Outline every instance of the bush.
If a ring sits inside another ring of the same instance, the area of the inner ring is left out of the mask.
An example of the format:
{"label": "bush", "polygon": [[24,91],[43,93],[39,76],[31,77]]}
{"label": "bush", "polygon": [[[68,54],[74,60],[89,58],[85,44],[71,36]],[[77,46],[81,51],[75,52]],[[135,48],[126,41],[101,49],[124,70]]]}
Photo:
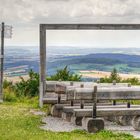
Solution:
{"label": "bush", "polygon": [[140,82],[138,78],[134,77],[135,78],[121,79],[121,78],[118,73],[116,69],[114,68],[109,77],[107,78],[108,77],[102,78],[101,77],[100,82],[103,83],[112,83],[114,80],[119,83],[131,83],[131,85],[140,85]]}
{"label": "bush", "polygon": [[[20,77],[20,81],[17,83],[13,84],[13,83],[6,80],[4,80],[4,82],[3,86],[5,90],[4,97],[4,99],[8,101],[12,100],[16,97],[21,98],[19,99],[26,97],[33,97],[38,95],[39,91],[39,74],[35,72],[32,70],[30,70],[28,74],[29,76],[28,80],[26,80],[22,77]],[[52,76],[47,78],[48,81],[48,79],[51,80],[57,80],[55,81],[62,79],[60,80],[67,81],[79,81],[81,80],[81,76],[75,75],[77,74],[73,74],[68,70],[67,65],[64,69],[60,70],[58,70],[56,74]]]}
{"label": "bush", "polygon": [[21,81],[15,84],[15,89],[17,96],[27,96],[32,97],[38,95],[39,91],[39,74],[34,72],[32,71],[34,70],[30,70],[29,73],[29,78],[28,80],[24,80],[24,78],[22,77],[20,77]]}
{"label": "bush", "polygon": [[101,77],[100,82],[103,83],[112,83],[114,80],[119,83],[120,81],[121,83],[121,79],[118,73],[117,74],[117,69],[114,68],[109,77],[107,78],[108,77],[102,78]]}
{"label": "bush", "polygon": [[7,81],[6,78],[3,82],[3,87],[4,89],[9,88],[13,88],[13,82],[9,81]]}
{"label": "bush", "polygon": [[3,100],[5,101],[12,102],[17,101],[18,100],[16,95],[15,92],[12,91],[11,93],[9,90],[4,90]]}

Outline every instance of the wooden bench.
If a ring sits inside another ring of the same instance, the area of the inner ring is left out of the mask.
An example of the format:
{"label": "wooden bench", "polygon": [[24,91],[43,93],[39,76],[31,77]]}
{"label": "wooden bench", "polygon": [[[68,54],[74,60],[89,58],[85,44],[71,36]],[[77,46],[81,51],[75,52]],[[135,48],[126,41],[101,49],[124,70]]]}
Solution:
{"label": "wooden bench", "polygon": [[[43,101],[44,103],[55,104],[61,101],[62,99],[62,103],[69,103],[66,100],[66,91],[69,89],[74,89],[80,87],[85,87],[87,88],[92,87],[97,83],[89,82],[75,82],[65,81],[67,82],[63,81],[59,82],[60,81],[47,81],[46,84],[46,93],[43,98]],[[109,87],[113,86],[118,87],[126,86],[126,87],[130,85],[131,84],[125,83],[109,83],[111,84],[105,83],[100,83],[99,82],[98,87]],[[52,97],[50,97],[50,93],[52,93]]]}
{"label": "wooden bench", "polygon": [[[93,117],[92,121],[95,120],[93,121],[97,120],[95,119],[96,117],[115,116],[136,116],[140,115],[140,108],[138,105],[137,108],[133,106],[130,106],[130,102],[129,101],[126,108],[126,105],[124,109],[124,107],[114,107],[104,108],[96,106],[96,103],[97,99],[100,100],[140,100],[140,87],[129,87],[111,88],[98,88],[98,90],[96,86],[96,88],[75,88],[75,90],[73,91],[67,91],[67,99],[70,100],[93,100],[93,106],[94,107],[90,108],[77,109],[73,107],[73,110],[71,107],[71,111],[73,111],[73,117],[70,119],[77,119],[77,123],[81,121],[83,117]],[[135,119],[133,119],[133,123],[132,124],[135,129],[139,130],[140,128],[138,127],[136,127]],[[88,123],[89,123],[91,120],[88,122],[88,121],[84,121]],[[66,111],[67,107],[63,110]],[[137,119],[137,124],[138,122],[138,117]],[[88,129],[86,124],[87,131],[89,128]],[[103,121],[101,118],[101,122]],[[85,120],[85,118],[83,119]],[[97,125],[96,127],[98,127]]]}

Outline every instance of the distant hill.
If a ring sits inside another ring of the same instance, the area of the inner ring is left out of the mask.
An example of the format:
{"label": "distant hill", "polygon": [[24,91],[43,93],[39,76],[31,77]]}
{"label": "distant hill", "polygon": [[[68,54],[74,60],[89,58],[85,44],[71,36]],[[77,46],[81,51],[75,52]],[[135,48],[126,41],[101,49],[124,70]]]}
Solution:
{"label": "distant hill", "polygon": [[140,56],[138,55],[131,55],[123,54],[119,54],[103,53],[105,54],[101,53],[96,54],[83,55],[79,56],[71,56],[63,57],[59,60],[57,62],[57,60],[51,63],[57,64],[62,63],[70,65],[71,64],[89,63],[100,64],[108,65],[117,64],[140,64]]}
{"label": "distant hill", "polygon": [[98,54],[93,54],[77,56],[69,56],[63,57],[60,59],[50,63],[48,63],[48,68],[51,69],[55,67],[59,68],[64,66],[67,65],[71,68],[71,70],[75,71],[82,70],[90,70],[94,69],[98,70],[111,71],[113,68],[114,67],[118,68],[119,71],[124,73],[133,72],[139,73],[140,71],[140,56],[138,55],[119,54],[106,53],[96,53]]}
{"label": "distant hill", "polygon": [[[51,47],[47,49],[47,74],[51,75],[55,73],[57,69],[63,68],[63,67],[67,65],[71,71],[75,72],[79,72],[81,70],[92,70],[111,71],[115,67],[120,71],[118,72],[127,73],[140,73],[140,55],[136,55],[136,54],[140,54],[140,49],[138,48],[116,48],[118,49],[112,48],[80,48],[68,47],[70,48],[64,47],[57,47],[59,48],[53,47]],[[29,69],[32,69],[37,72],[39,71],[39,51],[37,48],[35,49],[19,48],[21,47],[15,48],[11,47],[6,49],[5,58],[5,71],[11,71],[10,67],[11,68],[26,66],[26,67],[22,69],[20,67],[20,71],[21,70],[25,71],[25,74],[28,73]],[[19,69],[15,68],[17,69],[17,72]],[[15,72],[14,70],[13,73]]]}

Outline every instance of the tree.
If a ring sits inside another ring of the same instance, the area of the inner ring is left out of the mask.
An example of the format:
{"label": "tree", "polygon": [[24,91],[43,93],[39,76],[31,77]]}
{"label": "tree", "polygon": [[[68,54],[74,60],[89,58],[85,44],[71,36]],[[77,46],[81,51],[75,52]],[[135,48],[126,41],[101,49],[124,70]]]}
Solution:
{"label": "tree", "polygon": [[114,80],[119,83],[120,81],[121,83],[121,78],[118,73],[116,68],[114,68],[111,73],[109,77],[101,78],[100,81],[102,83],[112,83]]}
{"label": "tree", "polygon": [[115,67],[112,72],[111,73],[111,74],[109,78],[111,81],[112,83],[115,79],[116,82],[120,82],[121,80],[121,79],[118,73],[117,74],[117,69]]}
{"label": "tree", "polygon": [[56,80],[57,81],[61,79],[63,81],[81,81],[81,76],[80,76],[76,74],[74,74],[69,71],[67,66],[65,66],[64,69],[57,70],[56,74],[55,74],[50,77],[46,79],[49,80]]}

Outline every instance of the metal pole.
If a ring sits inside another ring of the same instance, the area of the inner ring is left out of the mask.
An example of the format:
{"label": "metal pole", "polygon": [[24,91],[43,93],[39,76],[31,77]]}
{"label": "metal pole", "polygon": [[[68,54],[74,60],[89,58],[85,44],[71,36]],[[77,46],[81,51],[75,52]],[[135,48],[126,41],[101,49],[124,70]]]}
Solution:
{"label": "metal pole", "polygon": [[4,22],[2,22],[1,27],[1,59],[0,72],[0,102],[4,101],[3,100],[3,74],[4,60]]}

